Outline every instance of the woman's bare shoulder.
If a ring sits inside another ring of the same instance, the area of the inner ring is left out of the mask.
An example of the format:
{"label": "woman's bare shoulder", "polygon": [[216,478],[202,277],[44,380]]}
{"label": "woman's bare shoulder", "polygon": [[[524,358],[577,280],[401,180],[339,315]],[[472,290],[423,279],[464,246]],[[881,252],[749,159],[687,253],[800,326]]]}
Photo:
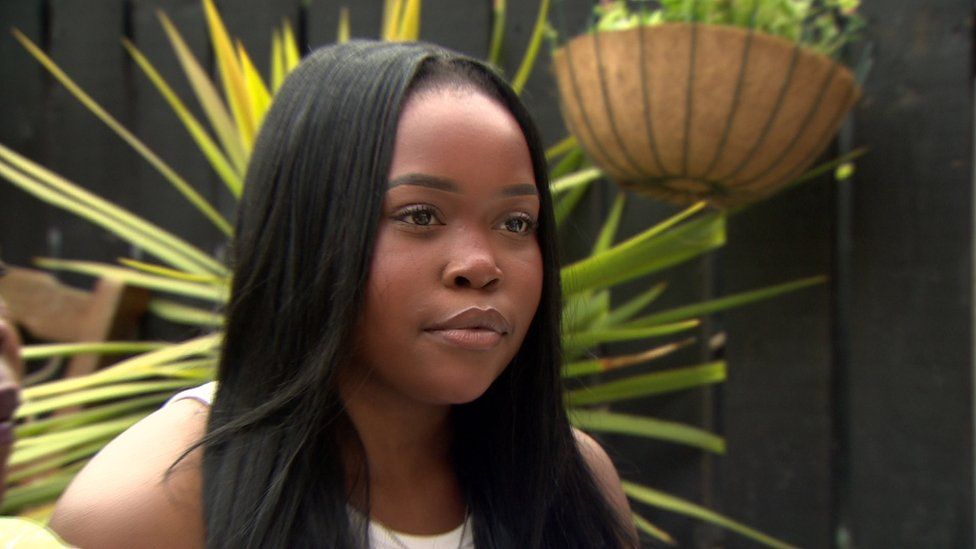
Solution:
{"label": "woman's bare shoulder", "polygon": [[636,548],[637,533],[632,521],[631,510],[626,496],[623,490],[620,477],[610,457],[598,442],[584,432],[574,428],[573,430],[578,448],[593,475],[597,485],[611,506],[618,514],[622,523],[626,526]]}
{"label": "woman's bare shoulder", "polygon": [[181,455],[205,434],[209,408],[196,401],[188,399],[173,402],[140,421],[112,441],[81,470],[58,501],[49,526],[71,544],[82,547],[203,547],[204,533],[201,498],[200,450],[196,449],[170,471]]}

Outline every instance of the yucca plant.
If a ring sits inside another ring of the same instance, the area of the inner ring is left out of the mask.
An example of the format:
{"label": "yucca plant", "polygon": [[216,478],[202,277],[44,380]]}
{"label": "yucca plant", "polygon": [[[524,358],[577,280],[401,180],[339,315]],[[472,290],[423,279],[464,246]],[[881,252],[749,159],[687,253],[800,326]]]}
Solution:
{"label": "yucca plant", "polygon": [[[105,443],[155,409],[176,391],[212,380],[221,341],[219,308],[226,301],[230,271],[219,261],[188,242],[0,145],[0,176],[46,202],[87,219],[122,238],[154,258],[154,262],[121,259],[119,265],[69,260],[37,259],[38,266],[114,279],[155,292],[148,309],[163,319],[200,327],[203,335],[181,342],[123,342],[28,346],[23,352],[26,360],[84,352],[139,354],[91,375],[25,387],[3,511],[43,520],[70,479]],[[577,378],[641,364],[667,355],[689,344],[702,316],[821,282],[818,277],[666,310],[647,311],[666,288],[662,282],[622,304],[611,306],[612,288],[640,277],[654,276],[671,267],[707,254],[725,244],[725,215],[697,204],[625,240],[615,241],[625,202],[621,193],[610,210],[589,255],[564,267],[561,274],[566,303],[563,317],[566,378]],[[267,84],[241,45],[230,38],[211,0],[202,0],[218,69],[219,92],[165,14],[158,16],[210,126],[199,121],[133,44],[123,40],[124,47],[159,91],[232,195],[239,198],[253,139],[277,88],[300,59],[294,35],[286,21],[272,36],[272,60]],[[651,373],[628,375],[570,390],[565,398],[575,425],[585,430],[664,440],[719,454],[725,451],[723,438],[693,426],[609,411],[608,403],[721,383],[726,377],[726,363],[718,361]],[[167,164],[105,111],[28,39],[15,30],[16,39],[82,103],[149,162],[214,225],[231,238],[232,226]],[[557,219],[562,224],[601,172],[582,163],[582,153],[570,138],[550,149]],[[786,544],[692,503],[645,486],[624,481],[624,491],[637,502],[709,521],[773,547]],[[421,0],[387,0],[382,35],[387,40],[415,40],[419,33]],[[532,37],[512,84],[521,90],[531,71],[544,33],[549,1],[542,0]],[[592,350],[607,342],[651,340],[646,351],[630,355],[593,357]],[[489,61],[498,62],[506,2],[495,0],[495,25]],[[672,537],[636,513],[633,519],[642,531],[669,544]],[[348,13],[343,9],[338,30],[339,41],[349,38]]]}

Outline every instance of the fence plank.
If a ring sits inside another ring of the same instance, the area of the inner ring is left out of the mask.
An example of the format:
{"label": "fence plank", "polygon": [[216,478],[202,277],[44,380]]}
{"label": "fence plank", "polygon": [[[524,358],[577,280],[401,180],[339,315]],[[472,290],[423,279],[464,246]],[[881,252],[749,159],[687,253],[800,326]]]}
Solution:
{"label": "fence plank", "polygon": [[[0,117],[4,122],[0,126],[0,143],[30,157],[36,157],[43,148],[44,136],[38,122],[44,109],[43,94],[44,83],[41,70],[8,31],[16,27],[36,42],[40,42],[44,32],[40,0],[10,0],[0,3],[0,83]],[[46,232],[44,228],[59,212],[3,181],[0,185],[0,259],[16,264],[27,265],[31,258],[42,253],[46,246]]]}
{"label": "fence plank", "polygon": [[[826,284],[726,313],[723,322],[728,335],[726,357],[730,366],[729,379],[722,389],[721,420],[728,443],[728,454],[719,460],[721,507],[738,519],[801,547],[831,547],[832,434],[830,413],[832,404],[831,377],[832,352],[830,314],[830,286]],[[784,193],[732,218],[729,225],[729,242],[721,257],[722,283],[726,292],[736,292],[811,276],[832,274],[832,182],[827,178]],[[748,547],[740,538],[728,536],[729,547]]]}
{"label": "fence plank", "polygon": [[[92,97],[124,124],[131,124],[132,103],[127,91],[128,66],[118,39],[125,31],[125,13],[122,1],[83,3],[66,0],[50,0],[50,56]],[[135,204],[128,189],[132,184],[136,158],[120,139],[83,107],[59,84],[52,82],[49,92],[49,107],[45,112],[45,137],[49,143],[44,164],[98,194],[116,201],[124,207],[131,208]],[[128,245],[77,217],[58,215],[50,227],[61,235],[61,249],[53,249],[48,252],[69,258],[81,258],[108,261],[127,253]]]}
{"label": "fence plank", "polygon": [[877,56],[856,121],[857,132],[871,148],[859,167],[853,192],[853,224],[852,271],[849,441],[851,472],[849,529],[857,547],[973,547],[973,186],[972,3],[961,0],[940,0],[922,3],[901,0],[863,4]]}

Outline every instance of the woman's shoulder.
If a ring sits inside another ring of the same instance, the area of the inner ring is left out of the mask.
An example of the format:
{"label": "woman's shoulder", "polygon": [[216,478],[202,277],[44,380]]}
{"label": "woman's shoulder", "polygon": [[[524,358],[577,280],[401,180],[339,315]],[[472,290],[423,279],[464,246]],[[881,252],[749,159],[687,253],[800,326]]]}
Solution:
{"label": "woman's shoulder", "polygon": [[637,540],[637,534],[632,525],[631,510],[622,486],[620,477],[609,455],[597,441],[583,431],[573,428],[573,433],[580,453],[594,478],[597,486],[613,510],[617,512],[623,525],[627,525],[629,533],[633,540]]}
{"label": "woman's shoulder", "polygon": [[78,474],[58,501],[50,523],[51,528],[73,545],[84,547],[133,547],[133,540],[145,540],[155,547],[202,547],[204,542],[200,461],[202,450],[195,449],[173,466],[205,433],[209,408],[199,401],[184,399],[169,403],[128,429],[102,449]]}

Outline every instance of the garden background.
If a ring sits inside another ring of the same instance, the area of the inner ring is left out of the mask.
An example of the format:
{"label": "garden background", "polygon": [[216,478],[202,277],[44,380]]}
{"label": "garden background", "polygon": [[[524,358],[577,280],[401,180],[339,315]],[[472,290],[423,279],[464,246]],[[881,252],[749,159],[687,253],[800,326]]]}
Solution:
{"label": "garden background", "polygon": [[[973,369],[974,362],[973,253],[974,6],[962,0],[866,0],[861,8],[874,61],[863,95],[831,152],[867,147],[852,178],[839,184],[826,176],[752,207],[729,220],[728,245],[716,255],[670,272],[668,302],[721,295],[819,274],[830,276],[825,284],[720,315],[701,328],[704,335],[725,332],[725,346],[700,345],[675,358],[723,356],[729,363],[729,380],[721,386],[615,406],[709,426],[727,437],[727,455],[715,458],[685,447],[606,437],[623,475],[702,503],[772,535],[803,547],[972,547],[974,542]],[[7,32],[14,26],[43,47],[77,82],[191,181],[211,181],[203,192],[229,214],[233,202],[153,88],[122,49],[119,37],[131,39],[184,97],[190,95],[154,12],[163,8],[200,56],[208,51],[205,21],[199,0],[0,0],[0,142],[212,251],[222,246],[222,237],[152,170],[54,81]],[[89,224],[38,201],[4,182],[0,186],[0,257],[9,264],[28,265],[34,256],[112,261],[129,253],[128,246]],[[309,47],[334,41],[341,2],[330,0],[226,0],[216,2],[232,35],[239,37],[262,71],[268,66],[271,29],[287,16]],[[421,25],[422,38],[485,58],[493,14],[490,0],[425,0]],[[550,67],[547,45],[523,94],[549,145],[565,136]],[[739,536],[666,513],[641,509],[688,546],[747,546]],[[509,2],[504,51],[506,73],[513,74],[534,24],[538,1]],[[583,218],[563,232],[568,254],[589,236],[610,205],[616,189],[603,182],[590,189]],[[380,27],[382,1],[348,2],[353,37],[376,37]],[[634,198],[626,210],[624,232],[634,233],[676,209]],[[565,35],[583,31],[593,2],[565,0],[552,6],[565,14]],[[150,321],[146,331],[179,337],[178,329]],[[64,276],[66,282],[90,284],[86,279]]]}

